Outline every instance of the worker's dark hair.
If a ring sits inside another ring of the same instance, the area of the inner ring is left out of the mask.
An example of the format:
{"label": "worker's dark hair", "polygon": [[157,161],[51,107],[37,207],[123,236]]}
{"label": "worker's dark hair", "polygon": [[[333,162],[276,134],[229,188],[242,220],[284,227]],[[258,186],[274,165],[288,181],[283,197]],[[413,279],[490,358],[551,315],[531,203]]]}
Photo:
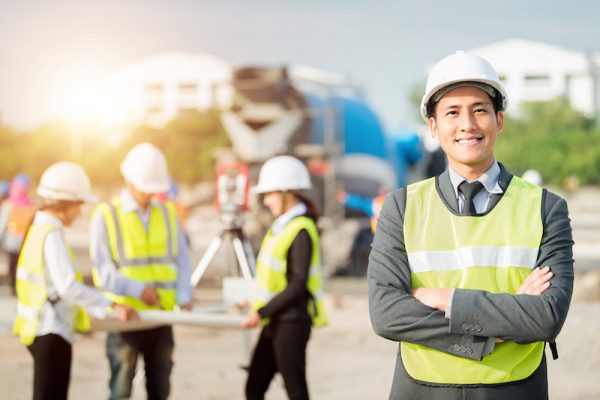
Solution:
{"label": "worker's dark hair", "polygon": [[311,200],[307,195],[295,191],[291,192],[303,203],[304,203],[307,209],[307,211],[306,215],[313,220],[316,224],[319,218],[319,212],[313,200]]}
{"label": "worker's dark hair", "polygon": [[49,200],[43,199],[43,204],[40,209],[43,210],[52,210],[60,212],[64,211],[70,207],[77,204],[82,204],[85,202],[78,200]]}
{"label": "worker's dark hair", "polygon": [[[497,90],[495,90],[495,96],[492,97],[489,93],[485,92],[488,96],[492,102],[493,108],[496,115],[500,111],[502,102],[502,94]],[[434,119],[436,116],[436,108],[437,102],[434,102],[435,95],[430,97],[430,99],[426,106],[426,111],[429,118],[433,117]]]}

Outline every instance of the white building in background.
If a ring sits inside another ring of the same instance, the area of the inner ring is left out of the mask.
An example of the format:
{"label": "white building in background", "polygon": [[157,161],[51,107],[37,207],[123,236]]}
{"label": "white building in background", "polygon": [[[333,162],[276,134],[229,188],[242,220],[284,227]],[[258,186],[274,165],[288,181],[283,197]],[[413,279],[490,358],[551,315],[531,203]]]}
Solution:
{"label": "white building in background", "polygon": [[509,95],[509,109],[512,113],[519,114],[521,103],[529,101],[545,101],[560,97],[565,97],[575,109],[580,111],[589,117],[595,117],[598,122],[600,106],[600,53],[587,53],[574,51],[543,43],[519,39],[511,39],[470,50],[485,58],[495,67]]}
{"label": "white building in background", "polygon": [[231,97],[230,88],[225,84],[231,80],[232,69],[229,64],[211,55],[170,52],[156,55],[122,67],[116,73],[112,82],[118,108],[118,120],[127,125],[137,125],[143,123],[153,127],[161,127],[179,114],[194,110],[205,110],[214,106],[223,106],[229,104]]}

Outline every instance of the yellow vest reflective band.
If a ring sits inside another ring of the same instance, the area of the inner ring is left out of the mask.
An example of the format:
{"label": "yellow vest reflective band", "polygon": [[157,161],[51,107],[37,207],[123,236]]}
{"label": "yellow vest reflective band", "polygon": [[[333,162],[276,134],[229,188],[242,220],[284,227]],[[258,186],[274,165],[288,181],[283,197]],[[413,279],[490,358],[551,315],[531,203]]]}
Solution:
{"label": "yellow vest reflective band", "polygon": [[[157,288],[160,298],[160,308],[167,310],[172,310],[177,301],[176,294],[177,272],[176,261],[178,253],[178,244],[176,210],[171,202],[153,202],[151,207],[148,230],[146,230],[136,211],[124,212],[119,198],[115,198],[109,203],[100,204],[95,211],[101,213],[105,223],[112,259],[118,267],[121,274],[128,278],[144,283],[152,284]],[[128,305],[138,310],[157,308],[151,307],[138,298],[129,296],[121,296],[105,291],[106,296],[116,303]],[[98,272],[95,267],[92,273],[95,286],[101,286]],[[91,243],[90,251],[95,250],[95,244]]]}
{"label": "yellow vest reflective band", "polygon": [[[328,322],[323,299],[323,290],[320,263],[320,244],[318,232],[314,221],[307,217],[301,216],[291,220],[278,235],[274,235],[269,230],[264,239],[257,260],[256,273],[257,295],[252,304],[252,309],[256,311],[262,307],[287,287],[287,257],[288,251],[299,232],[304,229],[308,232],[312,245],[312,253],[307,284],[307,288],[312,297],[308,310],[314,326],[324,326]],[[263,322],[268,325],[268,320]]]}
{"label": "yellow vest reflective band", "polygon": [[[407,201],[404,225],[404,238],[411,271],[412,288],[458,288],[483,290],[493,293],[503,293],[516,294],[522,282],[534,268],[543,233],[542,214],[542,189],[514,176],[506,191],[496,206],[484,216],[458,216],[449,211],[437,191],[434,178],[411,185],[407,189]],[[525,379],[536,370],[542,358],[545,343],[520,344],[509,342],[496,344],[493,352],[479,361],[459,357],[416,344],[401,342],[402,359],[407,372],[416,380],[444,384],[497,384]]]}
{"label": "yellow vest reflective band", "polygon": [[[13,327],[13,333],[26,345],[32,344],[37,334],[40,315],[43,306],[48,300],[48,293],[43,252],[45,238],[47,234],[56,228],[51,224],[35,224],[30,227],[27,235],[18,261],[16,285],[18,299],[17,314]],[[79,332],[89,331],[91,327],[89,317],[82,307],[78,307],[74,329]],[[81,271],[76,271],[76,281],[83,282]],[[73,253],[69,247],[71,258],[75,261]]]}

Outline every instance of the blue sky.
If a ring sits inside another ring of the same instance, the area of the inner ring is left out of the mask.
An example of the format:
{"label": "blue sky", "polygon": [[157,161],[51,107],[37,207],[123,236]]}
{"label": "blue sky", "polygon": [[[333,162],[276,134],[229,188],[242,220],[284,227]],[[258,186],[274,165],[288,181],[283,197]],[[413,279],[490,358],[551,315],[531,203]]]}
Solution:
{"label": "blue sky", "polygon": [[408,98],[411,87],[425,79],[425,66],[458,49],[469,49],[508,38],[520,38],[544,42],[580,51],[600,50],[600,2],[591,0],[565,2],[536,0],[466,1],[301,0],[238,0],[205,1],[201,0],[20,0],[2,2],[0,9],[0,114],[3,123],[22,128],[30,128],[48,120],[55,100],[51,95],[55,79],[74,65],[92,65],[100,71],[109,71],[121,65],[164,51],[202,52],[212,54],[234,64],[261,64],[300,63],[347,74],[365,89],[368,98],[388,129],[413,128],[416,122]]}

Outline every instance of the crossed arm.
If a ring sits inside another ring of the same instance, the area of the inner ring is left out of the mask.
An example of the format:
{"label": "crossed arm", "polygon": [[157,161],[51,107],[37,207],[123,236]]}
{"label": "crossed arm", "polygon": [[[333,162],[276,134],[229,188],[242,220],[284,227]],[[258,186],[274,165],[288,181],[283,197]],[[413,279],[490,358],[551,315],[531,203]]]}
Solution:
{"label": "crossed arm", "polygon": [[[452,288],[418,288],[411,291],[412,295],[418,300],[428,306],[446,312],[450,309]],[[536,267],[532,271],[523,282],[517,293],[517,294],[540,295],[549,288],[551,279],[553,274],[548,265],[542,268]]]}
{"label": "crossed arm", "polygon": [[[491,337],[522,343],[555,339],[564,322],[571,298],[573,277],[571,231],[566,204],[563,200],[549,192],[544,206],[545,227],[537,263],[537,267],[523,284],[518,294],[492,293],[480,290],[455,289],[452,297],[451,318],[445,318],[445,311],[449,305],[451,288],[435,290],[427,289],[411,290],[411,273],[403,241],[403,222],[404,192],[397,191],[388,195],[384,204],[370,257],[368,274],[369,286],[369,302],[372,324],[377,334],[391,340],[411,342],[463,357],[478,359],[483,357],[484,343]],[[457,343],[472,350],[469,355],[455,350],[453,345]],[[477,335],[465,328],[470,325],[482,327]],[[551,266],[547,270],[542,266]]]}

